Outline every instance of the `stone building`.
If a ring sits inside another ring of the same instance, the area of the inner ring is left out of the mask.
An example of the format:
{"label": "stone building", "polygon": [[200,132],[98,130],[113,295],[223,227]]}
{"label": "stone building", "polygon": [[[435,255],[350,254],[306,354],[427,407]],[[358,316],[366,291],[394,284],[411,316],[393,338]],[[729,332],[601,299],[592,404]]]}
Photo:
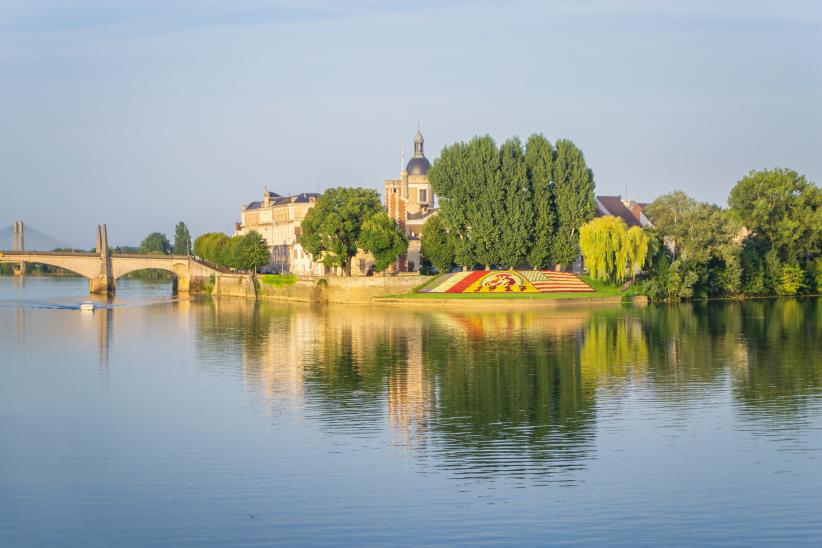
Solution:
{"label": "stone building", "polygon": [[434,207],[434,194],[428,179],[428,174],[431,164],[424,154],[424,139],[418,128],[414,141],[414,154],[400,174],[400,179],[385,179],[385,204],[388,215],[404,229],[409,239],[408,253],[399,259],[392,270],[407,271],[419,270],[420,263],[420,235],[421,229],[426,220],[437,211]]}
{"label": "stone building", "polygon": [[253,230],[261,234],[271,249],[270,267],[277,272],[287,272],[299,275],[325,275],[323,264],[313,262],[309,254],[305,252],[300,244],[301,224],[309,209],[313,206],[320,195],[316,193],[303,193],[291,196],[282,196],[266,190],[261,201],[252,202],[241,211],[241,218],[235,229],[235,235],[243,235]]}

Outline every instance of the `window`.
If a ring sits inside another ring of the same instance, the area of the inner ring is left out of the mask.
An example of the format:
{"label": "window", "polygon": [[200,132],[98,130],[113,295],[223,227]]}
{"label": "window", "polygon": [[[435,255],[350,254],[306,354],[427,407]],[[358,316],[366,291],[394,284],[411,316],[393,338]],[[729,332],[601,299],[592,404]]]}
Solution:
{"label": "window", "polygon": [[419,192],[419,202],[423,203],[428,201],[427,200],[427,189],[420,189]]}

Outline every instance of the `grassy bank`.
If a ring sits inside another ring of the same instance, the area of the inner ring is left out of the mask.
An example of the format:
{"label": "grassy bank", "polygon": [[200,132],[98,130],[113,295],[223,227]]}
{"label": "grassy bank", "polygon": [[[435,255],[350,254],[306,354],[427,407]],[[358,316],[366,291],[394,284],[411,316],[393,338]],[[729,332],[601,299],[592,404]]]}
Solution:
{"label": "grassy bank", "polygon": [[266,285],[271,285],[277,287],[291,286],[297,283],[297,277],[293,274],[264,274],[259,277],[262,283]]}
{"label": "grassy bank", "polygon": [[[580,293],[561,292],[557,293],[420,293],[416,292],[396,295],[387,295],[381,298],[394,299],[437,300],[447,299],[460,300],[509,300],[513,299],[524,300],[584,299],[610,297],[620,297],[619,287],[595,280],[587,276],[578,276],[593,288],[594,292]],[[425,285],[437,282],[436,278]]]}

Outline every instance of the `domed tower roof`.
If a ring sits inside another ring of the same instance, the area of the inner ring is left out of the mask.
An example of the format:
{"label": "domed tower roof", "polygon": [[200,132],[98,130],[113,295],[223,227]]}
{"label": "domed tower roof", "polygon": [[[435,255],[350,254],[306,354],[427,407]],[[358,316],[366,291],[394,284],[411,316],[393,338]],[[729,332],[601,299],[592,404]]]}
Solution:
{"label": "domed tower roof", "polygon": [[409,176],[425,176],[431,166],[430,162],[428,160],[424,155],[424,139],[418,127],[418,130],[414,139],[414,155],[408,163],[406,167],[406,170]]}

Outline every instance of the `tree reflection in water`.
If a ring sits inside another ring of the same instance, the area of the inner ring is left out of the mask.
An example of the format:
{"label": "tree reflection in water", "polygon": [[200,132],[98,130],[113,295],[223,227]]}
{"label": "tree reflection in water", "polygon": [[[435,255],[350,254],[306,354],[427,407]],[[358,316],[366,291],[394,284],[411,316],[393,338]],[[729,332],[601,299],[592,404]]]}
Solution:
{"label": "tree reflection in water", "polygon": [[198,346],[214,373],[236,375],[237,356],[241,356],[243,382],[259,389],[269,405],[293,408],[334,435],[370,437],[388,434],[397,446],[421,462],[431,461],[461,476],[551,476],[583,466],[592,451],[598,413],[640,388],[655,408],[693,409],[719,394],[729,393],[742,420],[771,418],[773,428],[802,427],[807,400],[822,388],[822,344],[819,300],[807,299],[591,309],[502,312],[410,312],[398,308],[338,307],[313,308],[230,300],[208,302],[195,308]]}

